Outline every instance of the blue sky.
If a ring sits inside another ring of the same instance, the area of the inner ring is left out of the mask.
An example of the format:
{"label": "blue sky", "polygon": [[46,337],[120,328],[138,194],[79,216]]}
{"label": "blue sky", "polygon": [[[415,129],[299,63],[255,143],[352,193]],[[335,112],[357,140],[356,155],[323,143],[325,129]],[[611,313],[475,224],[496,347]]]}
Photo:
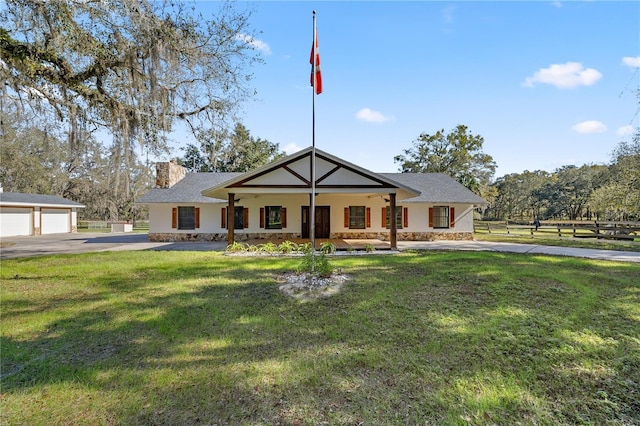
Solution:
{"label": "blue sky", "polygon": [[[255,68],[256,99],[243,106],[242,122],[253,135],[277,143],[289,153],[311,145],[312,101],[309,58],[312,36],[312,10],[316,10],[324,92],[315,99],[316,147],[375,172],[397,172],[393,157],[403,153],[422,132],[431,134],[440,129],[450,130],[460,123],[468,126],[471,132],[484,137],[484,152],[493,156],[498,166],[496,177],[526,170],[553,170],[566,164],[609,163],[611,151],[621,140],[631,140],[631,131],[640,125],[639,103],[635,93],[640,86],[640,1],[504,1],[482,2],[389,1],[311,2],[257,1],[250,26],[258,32],[254,43],[262,52],[266,63]],[[197,2],[202,11],[215,6],[215,2]]]}

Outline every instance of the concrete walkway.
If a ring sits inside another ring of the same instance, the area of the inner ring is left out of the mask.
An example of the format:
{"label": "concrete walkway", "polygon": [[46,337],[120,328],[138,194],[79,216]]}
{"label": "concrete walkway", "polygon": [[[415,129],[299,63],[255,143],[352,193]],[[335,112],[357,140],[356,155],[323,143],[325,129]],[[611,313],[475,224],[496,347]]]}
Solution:
{"label": "concrete walkway", "polygon": [[[129,233],[77,233],[3,238],[0,242],[0,259],[23,258],[43,255],[111,251],[160,250],[209,251],[223,251],[226,247],[226,242],[149,242],[147,234]],[[517,253],[540,254],[577,257],[606,260],[640,263],[640,252],[619,251],[548,246],[529,244],[504,243],[480,241],[444,241],[428,242],[398,241],[398,247],[400,251],[410,249],[511,252]]]}

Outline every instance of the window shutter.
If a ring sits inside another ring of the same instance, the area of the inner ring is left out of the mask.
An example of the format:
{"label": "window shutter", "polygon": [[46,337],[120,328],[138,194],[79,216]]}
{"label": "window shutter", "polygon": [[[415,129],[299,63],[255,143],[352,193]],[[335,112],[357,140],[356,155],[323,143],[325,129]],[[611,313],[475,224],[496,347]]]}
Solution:
{"label": "window shutter", "polygon": [[431,206],[428,210],[428,226],[431,228],[433,228],[434,224],[433,211],[434,210]]}
{"label": "window shutter", "polygon": [[226,208],[222,207],[224,208],[221,208],[221,228],[223,228],[223,229],[227,227],[226,224],[226,220],[227,216],[226,212]]}
{"label": "window shutter", "polygon": [[248,208],[244,208],[243,213],[243,224],[245,229],[248,228],[249,228],[249,210]]}
{"label": "window shutter", "polygon": [[179,210],[175,207],[173,208],[172,209],[172,228],[177,228],[177,214],[178,216],[177,210]]}
{"label": "window shutter", "polygon": [[200,208],[196,208],[198,207],[194,208],[195,224],[195,228],[200,228]]}
{"label": "window shutter", "polygon": [[345,228],[349,228],[349,207],[345,207],[344,210],[344,226]]}
{"label": "window shutter", "polygon": [[382,207],[382,211],[381,215],[382,219],[381,220],[381,224],[382,228],[385,228],[386,226],[386,207]]}
{"label": "window shutter", "polygon": [[281,210],[282,227],[283,229],[287,227],[287,221],[286,208],[282,207]]}
{"label": "window shutter", "polygon": [[406,207],[404,207],[403,227],[408,227],[408,208]]}
{"label": "window shutter", "polygon": [[260,209],[260,225],[259,223],[260,228],[264,228],[265,226],[265,210],[262,206]]}
{"label": "window shutter", "polygon": [[371,208],[367,207],[366,210],[365,228],[370,228],[371,226]]}
{"label": "window shutter", "polygon": [[450,207],[449,210],[450,228],[454,228],[455,226],[455,209],[454,207]]}

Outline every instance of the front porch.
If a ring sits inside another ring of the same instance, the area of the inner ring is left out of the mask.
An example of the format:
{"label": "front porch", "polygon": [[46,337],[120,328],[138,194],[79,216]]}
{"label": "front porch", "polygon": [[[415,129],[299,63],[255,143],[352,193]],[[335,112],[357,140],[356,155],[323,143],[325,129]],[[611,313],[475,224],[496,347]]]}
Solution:
{"label": "front porch", "polygon": [[[329,238],[316,238],[315,243],[316,249],[320,248],[322,244],[327,242],[331,243],[340,251],[363,251],[372,246],[375,250],[391,250],[390,242],[377,239],[351,239]],[[310,239],[306,238],[288,238],[284,239],[278,238],[271,238],[269,239],[250,239],[243,242],[245,243],[254,246],[271,242],[272,243],[278,245],[285,241],[290,241],[296,244],[301,245],[306,243],[310,243]]]}

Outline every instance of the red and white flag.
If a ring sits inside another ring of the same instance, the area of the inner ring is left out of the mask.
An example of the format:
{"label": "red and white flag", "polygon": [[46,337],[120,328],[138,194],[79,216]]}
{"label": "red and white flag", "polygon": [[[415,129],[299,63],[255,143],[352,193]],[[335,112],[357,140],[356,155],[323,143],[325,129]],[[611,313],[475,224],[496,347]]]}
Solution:
{"label": "red and white flag", "polygon": [[[316,31],[315,38],[315,47],[313,41],[312,45],[310,57],[311,71],[310,82],[311,86],[315,88],[315,93],[318,94],[322,93],[322,80],[320,66],[320,57],[319,52],[317,32]],[[315,65],[314,62],[314,55],[315,57]]]}

